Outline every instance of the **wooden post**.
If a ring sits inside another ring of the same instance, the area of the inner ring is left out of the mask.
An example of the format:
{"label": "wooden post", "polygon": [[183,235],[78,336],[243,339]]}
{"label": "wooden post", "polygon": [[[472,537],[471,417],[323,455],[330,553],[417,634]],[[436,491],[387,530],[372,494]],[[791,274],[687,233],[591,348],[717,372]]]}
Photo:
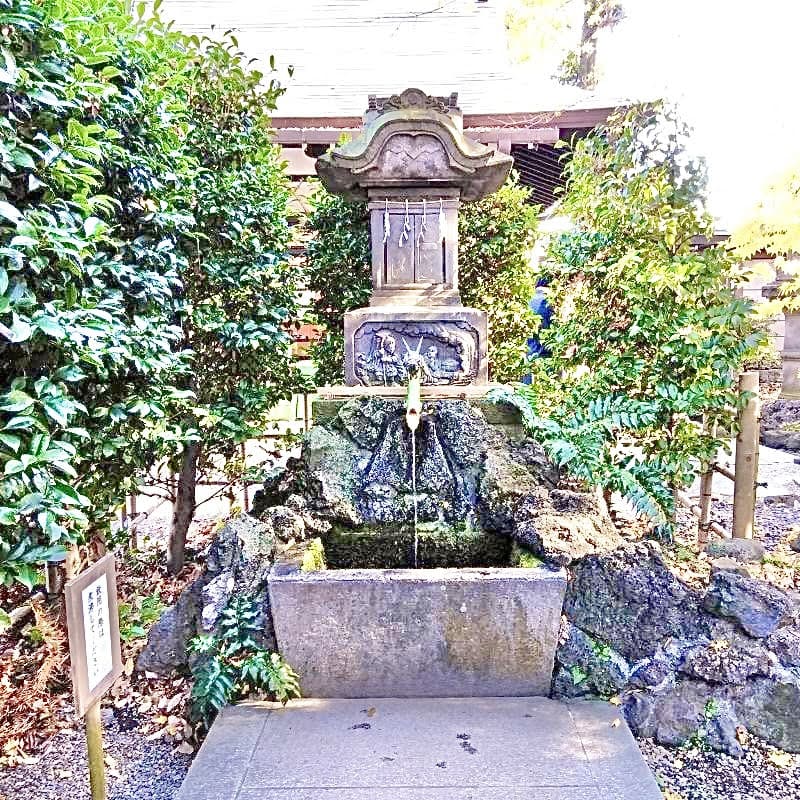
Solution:
{"label": "wooden post", "polygon": [[740,429],[736,439],[733,515],[733,538],[752,538],[753,532],[758,464],[760,402],[758,394],[759,386],[759,376],[757,371],[741,373],[739,380],[739,392],[751,392],[754,396],[749,399],[740,416]]}
{"label": "wooden post", "polygon": [[85,717],[85,727],[87,747],[91,794],[92,800],[107,800],[102,730],[101,703],[99,699],[87,709]]}

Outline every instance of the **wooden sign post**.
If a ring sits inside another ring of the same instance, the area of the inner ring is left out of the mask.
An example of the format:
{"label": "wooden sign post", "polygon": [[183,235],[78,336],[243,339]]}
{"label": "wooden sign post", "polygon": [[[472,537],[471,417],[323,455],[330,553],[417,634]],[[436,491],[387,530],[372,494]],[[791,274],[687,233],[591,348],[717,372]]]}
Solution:
{"label": "wooden sign post", "polygon": [[76,712],[85,719],[90,781],[92,800],[106,800],[106,793],[100,699],[122,673],[114,554],[108,553],[65,585],[65,593],[72,674]]}

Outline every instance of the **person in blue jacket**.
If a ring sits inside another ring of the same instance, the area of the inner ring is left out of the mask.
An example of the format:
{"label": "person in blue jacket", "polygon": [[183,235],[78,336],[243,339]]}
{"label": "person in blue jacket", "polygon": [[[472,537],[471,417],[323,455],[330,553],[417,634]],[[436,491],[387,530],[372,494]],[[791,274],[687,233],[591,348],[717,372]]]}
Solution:
{"label": "person in blue jacket", "polygon": [[[552,319],[552,309],[548,301],[546,288],[550,282],[545,278],[539,278],[537,282],[534,295],[529,304],[530,310],[540,317],[539,331],[527,339],[527,353],[529,358],[545,358],[551,355],[550,350],[542,344],[539,338],[539,332],[550,327]],[[531,375],[525,375],[522,382],[531,384]]]}

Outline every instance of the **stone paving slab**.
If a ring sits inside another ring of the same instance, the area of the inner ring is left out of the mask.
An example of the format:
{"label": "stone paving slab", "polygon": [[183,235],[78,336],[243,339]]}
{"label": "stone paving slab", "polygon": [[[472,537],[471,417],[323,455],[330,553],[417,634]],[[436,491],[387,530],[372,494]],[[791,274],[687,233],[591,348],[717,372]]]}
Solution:
{"label": "stone paving slab", "polygon": [[292,702],[285,708],[273,703],[249,703],[228,707],[220,714],[195,760],[176,800],[530,800],[659,800],[662,796],[617,708],[605,703],[581,701],[566,704],[539,697],[505,698],[393,699],[306,699]]}

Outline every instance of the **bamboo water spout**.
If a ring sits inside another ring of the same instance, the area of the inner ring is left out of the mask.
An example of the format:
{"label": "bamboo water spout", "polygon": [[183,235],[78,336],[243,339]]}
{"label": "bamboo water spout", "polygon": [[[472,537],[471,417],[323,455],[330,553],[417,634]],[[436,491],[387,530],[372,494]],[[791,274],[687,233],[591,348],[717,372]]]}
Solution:
{"label": "bamboo water spout", "polygon": [[411,434],[411,445],[412,457],[411,472],[412,494],[414,517],[414,546],[413,559],[414,567],[418,568],[418,502],[416,480],[416,432],[420,422],[422,409],[421,394],[421,382],[419,369],[416,364],[412,364],[409,369],[409,378],[406,402],[406,410],[405,419]]}
{"label": "bamboo water spout", "polygon": [[406,400],[406,410],[405,417],[407,426],[413,435],[419,426],[421,417],[422,406],[421,395],[421,382],[419,371],[415,366],[409,369],[409,377]]}

